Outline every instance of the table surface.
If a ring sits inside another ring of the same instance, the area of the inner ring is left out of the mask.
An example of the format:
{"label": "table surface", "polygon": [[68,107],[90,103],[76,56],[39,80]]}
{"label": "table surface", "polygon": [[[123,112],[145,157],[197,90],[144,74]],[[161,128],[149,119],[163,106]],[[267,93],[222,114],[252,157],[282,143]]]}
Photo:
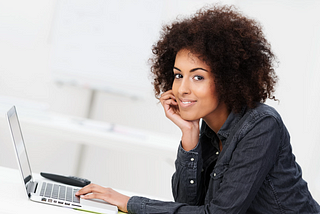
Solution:
{"label": "table surface", "polygon": [[[34,202],[28,199],[25,192],[21,178],[20,172],[16,169],[9,168],[0,166],[0,213],[3,214],[29,213],[42,214],[44,213],[49,214],[53,213],[66,214],[70,214],[75,213],[80,214],[85,212],[74,210],[70,208],[65,208],[56,206],[52,206],[45,204]],[[33,174],[36,180],[45,179],[38,174]],[[134,194],[124,191],[118,191],[131,197]]]}

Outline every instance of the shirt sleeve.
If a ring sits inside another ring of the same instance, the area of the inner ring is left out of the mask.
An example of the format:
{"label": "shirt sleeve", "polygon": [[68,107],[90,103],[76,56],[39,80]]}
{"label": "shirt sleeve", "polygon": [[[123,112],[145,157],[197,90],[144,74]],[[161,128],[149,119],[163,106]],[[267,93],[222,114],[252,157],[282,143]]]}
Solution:
{"label": "shirt sleeve", "polygon": [[202,159],[201,156],[201,145],[200,143],[193,149],[189,151],[185,151],[180,143],[178,150],[177,157],[175,164],[176,170],[172,177],[172,190],[173,196],[176,202],[185,203],[192,205],[198,205],[200,192],[201,180]]}
{"label": "shirt sleeve", "polygon": [[[274,164],[277,157],[279,146],[281,139],[279,126],[273,117],[265,118],[264,122],[256,124],[253,129],[240,140],[235,148],[229,163],[226,163],[229,167],[220,175],[212,173],[212,179],[207,194],[211,194],[210,196],[211,200],[203,205],[199,206],[191,205],[187,203],[175,202],[168,202],[153,200],[147,198],[134,196],[129,199],[127,208],[129,213],[146,214],[157,214],[161,213],[172,214],[211,214],[234,213],[245,213],[259,189],[267,174]],[[180,174],[177,184],[182,181],[183,172],[187,174],[187,179],[193,179],[194,173],[188,174],[188,167],[193,165],[188,163],[182,164],[186,159],[198,156],[191,153],[180,151],[181,158],[178,153],[177,166],[182,165]],[[194,193],[192,188],[187,188],[185,192]]]}

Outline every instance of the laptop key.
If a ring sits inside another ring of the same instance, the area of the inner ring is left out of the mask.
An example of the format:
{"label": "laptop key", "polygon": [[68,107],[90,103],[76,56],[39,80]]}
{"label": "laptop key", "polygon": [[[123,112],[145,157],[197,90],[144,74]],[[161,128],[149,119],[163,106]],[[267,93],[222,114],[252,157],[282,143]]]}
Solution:
{"label": "laptop key", "polygon": [[40,196],[44,196],[45,186],[46,188],[46,183],[44,182],[43,181],[40,193]]}
{"label": "laptop key", "polygon": [[59,189],[59,185],[55,184],[54,185],[52,194],[52,198],[54,199],[58,199]]}
{"label": "laptop key", "polygon": [[77,192],[81,189],[78,189],[74,188],[73,191],[73,202],[76,203],[80,203],[80,198],[74,194],[76,194],[76,192]]}
{"label": "laptop key", "polygon": [[52,186],[52,184],[48,183],[45,191],[45,197],[51,197],[52,189],[53,184]]}
{"label": "laptop key", "polygon": [[64,202],[65,198],[66,188],[65,186],[60,186],[59,199],[59,200],[63,200]]}
{"label": "laptop key", "polygon": [[67,187],[66,200],[66,201],[71,202],[72,202],[73,192],[71,187]]}
{"label": "laptop key", "polygon": [[76,203],[80,203],[80,198],[78,196],[74,196],[73,198],[73,202]]}

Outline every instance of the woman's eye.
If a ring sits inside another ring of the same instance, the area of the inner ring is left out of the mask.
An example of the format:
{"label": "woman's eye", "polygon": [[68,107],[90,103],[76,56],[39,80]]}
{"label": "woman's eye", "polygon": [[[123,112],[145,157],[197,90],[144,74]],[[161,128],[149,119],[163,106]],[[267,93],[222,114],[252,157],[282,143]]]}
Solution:
{"label": "woman's eye", "polygon": [[205,79],[201,76],[195,76],[194,79],[197,80],[202,80]]}
{"label": "woman's eye", "polygon": [[182,77],[182,75],[180,74],[174,74],[174,78],[177,79],[183,78]]}

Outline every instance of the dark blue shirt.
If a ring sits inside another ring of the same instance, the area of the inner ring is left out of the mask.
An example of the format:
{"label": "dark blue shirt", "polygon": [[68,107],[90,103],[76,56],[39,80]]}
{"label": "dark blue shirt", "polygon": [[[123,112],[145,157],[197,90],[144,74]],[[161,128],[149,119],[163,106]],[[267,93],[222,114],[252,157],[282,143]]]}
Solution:
{"label": "dark blue shirt", "polygon": [[[260,103],[255,109],[244,108],[242,112],[238,114],[231,112],[226,121],[219,131],[215,133],[209,128],[205,122],[202,123],[198,145],[192,150],[187,152],[180,146],[175,164],[176,170],[172,178],[172,186],[175,202],[164,202],[136,196],[130,198],[127,208],[129,213],[150,214],[193,213],[197,214],[206,213],[216,214],[225,213],[250,213],[259,214],[298,213],[303,214],[320,213],[320,208],[318,204],[312,197],[308,189],[307,184],[302,178],[301,169],[292,153],[289,134],[279,114],[272,108]],[[223,148],[220,153],[219,149],[219,140],[221,140]]]}

